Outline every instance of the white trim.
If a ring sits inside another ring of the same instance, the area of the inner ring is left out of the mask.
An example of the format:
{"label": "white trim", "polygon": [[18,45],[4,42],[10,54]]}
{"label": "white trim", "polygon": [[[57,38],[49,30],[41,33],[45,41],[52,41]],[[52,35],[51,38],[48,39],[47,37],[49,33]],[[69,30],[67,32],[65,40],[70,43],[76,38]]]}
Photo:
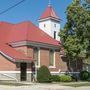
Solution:
{"label": "white trim", "polygon": [[[15,80],[18,81],[16,78],[10,75],[4,73],[0,73],[2,75]],[[3,80],[3,79],[2,78],[2,80]]]}
{"label": "white trim", "polygon": [[29,73],[32,73],[32,71],[27,71],[27,75]]}
{"label": "white trim", "polygon": [[[17,73],[21,73],[21,71],[0,71],[0,74],[2,74],[9,73],[7,74],[13,73],[11,74]],[[27,73],[33,73],[31,71],[27,71]]]}
{"label": "white trim", "polygon": [[54,51],[54,67],[56,67],[56,66],[55,63],[56,65],[55,60],[56,62],[55,53],[55,49]]}
{"label": "white trim", "polygon": [[[56,74],[65,74],[66,72],[62,72],[58,71],[56,72],[53,71],[49,73]],[[70,74],[74,74],[72,73],[76,74],[79,74],[81,72],[68,72]]]}
{"label": "white trim", "polygon": [[38,66],[36,67],[40,67],[40,48],[38,46]]}
{"label": "white trim", "polygon": [[0,73],[20,73],[20,71],[0,71]]}
{"label": "white trim", "polygon": [[52,74],[57,74],[55,73],[59,74],[58,70],[57,72],[49,72]]}
{"label": "white trim", "polygon": [[19,42],[14,42],[10,43],[12,46],[13,47],[23,46],[26,45],[38,47],[48,48],[53,49],[53,48],[57,50],[60,49],[60,46],[57,46],[50,44],[40,42],[36,42],[26,41],[21,41]]}
{"label": "white trim", "polygon": [[54,21],[60,22],[61,19],[52,17],[50,17],[46,18],[37,20],[40,22],[45,21],[49,19],[56,20]]}
{"label": "white trim", "polygon": [[57,68],[54,66],[49,66],[49,68]]}
{"label": "white trim", "polygon": [[0,52],[0,53],[12,61],[13,60],[15,60],[13,58],[7,55],[1,51]]}

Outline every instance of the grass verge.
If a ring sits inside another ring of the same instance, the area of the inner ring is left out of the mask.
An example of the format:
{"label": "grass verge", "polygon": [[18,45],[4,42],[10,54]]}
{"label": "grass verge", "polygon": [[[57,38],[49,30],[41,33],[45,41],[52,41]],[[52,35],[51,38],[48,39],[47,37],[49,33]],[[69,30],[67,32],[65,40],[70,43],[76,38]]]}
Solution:
{"label": "grass verge", "polygon": [[77,87],[86,86],[90,86],[90,82],[72,82],[68,83],[64,83],[60,85],[68,86]]}
{"label": "grass verge", "polygon": [[8,82],[0,82],[0,85],[4,85],[11,86],[27,86],[29,84],[18,83],[14,82],[16,83]]}

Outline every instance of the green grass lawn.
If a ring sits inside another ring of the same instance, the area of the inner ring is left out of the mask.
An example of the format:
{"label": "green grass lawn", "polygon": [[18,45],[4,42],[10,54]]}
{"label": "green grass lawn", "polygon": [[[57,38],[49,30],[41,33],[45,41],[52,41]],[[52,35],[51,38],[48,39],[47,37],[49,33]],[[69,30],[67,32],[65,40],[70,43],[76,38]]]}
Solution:
{"label": "green grass lawn", "polygon": [[90,82],[72,82],[68,83],[61,83],[61,85],[68,86],[77,87],[86,86],[90,86]]}

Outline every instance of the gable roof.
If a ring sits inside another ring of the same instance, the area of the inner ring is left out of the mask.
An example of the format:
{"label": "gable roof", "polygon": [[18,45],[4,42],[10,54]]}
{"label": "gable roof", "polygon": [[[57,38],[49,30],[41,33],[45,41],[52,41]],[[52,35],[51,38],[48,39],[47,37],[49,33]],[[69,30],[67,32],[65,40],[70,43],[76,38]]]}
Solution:
{"label": "gable roof", "polygon": [[58,41],[54,39],[47,34],[39,28],[32,23],[30,22],[24,22],[17,24],[12,24],[3,22],[1,23],[0,24],[0,42],[10,43],[15,42],[25,41],[36,42],[43,43],[56,46],[60,46]]}
{"label": "gable roof", "polygon": [[17,51],[13,48],[5,44],[0,44],[0,53],[7,57],[8,59],[8,57],[12,59],[12,61],[16,62],[21,61],[31,61],[33,59],[29,57],[30,58],[26,57],[23,53]]}
{"label": "gable roof", "polygon": [[44,19],[50,17],[54,18],[59,19],[59,18],[54,10],[51,5],[48,5],[48,6],[44,12],[41,16],[40,19]]}

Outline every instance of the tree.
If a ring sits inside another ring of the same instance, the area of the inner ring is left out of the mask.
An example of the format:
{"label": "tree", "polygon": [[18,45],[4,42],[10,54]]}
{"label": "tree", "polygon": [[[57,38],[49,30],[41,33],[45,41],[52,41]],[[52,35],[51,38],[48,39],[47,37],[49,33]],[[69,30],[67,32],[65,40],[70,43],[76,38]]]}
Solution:
{"label": "tree", "polygon": [[87,15],[87,33],[86,37],[88,38],[89,44],[88,48],[86,50],[86,56],[87,56],[85,60],[86,63],[89,64],[90,64],[90,0],[85,0],[83,1],[87,1],[83,3],[83,7],[86,9]]}
{"label": "tree", "polygon": [[63,31],[62,29],[60,33],[61,41],[62,41],[65,52],[65,54],[69,61],[69,70],[70,68],[70,62],[72,61],[76,61],[76,65],[75,65],[77,69],[77,60],[82,57],[85,57],[85,51],[89,45],[89,40],[90,38],[87,37],[90,37],[90,35],[89,31],[90,31],[88,23],[89,15],[88,10],[81,5],[80,0],[73,0],[73,3],[72,1],[71,5],[68,6],[66,12],[67,17],[67,21],[65,25]]}

